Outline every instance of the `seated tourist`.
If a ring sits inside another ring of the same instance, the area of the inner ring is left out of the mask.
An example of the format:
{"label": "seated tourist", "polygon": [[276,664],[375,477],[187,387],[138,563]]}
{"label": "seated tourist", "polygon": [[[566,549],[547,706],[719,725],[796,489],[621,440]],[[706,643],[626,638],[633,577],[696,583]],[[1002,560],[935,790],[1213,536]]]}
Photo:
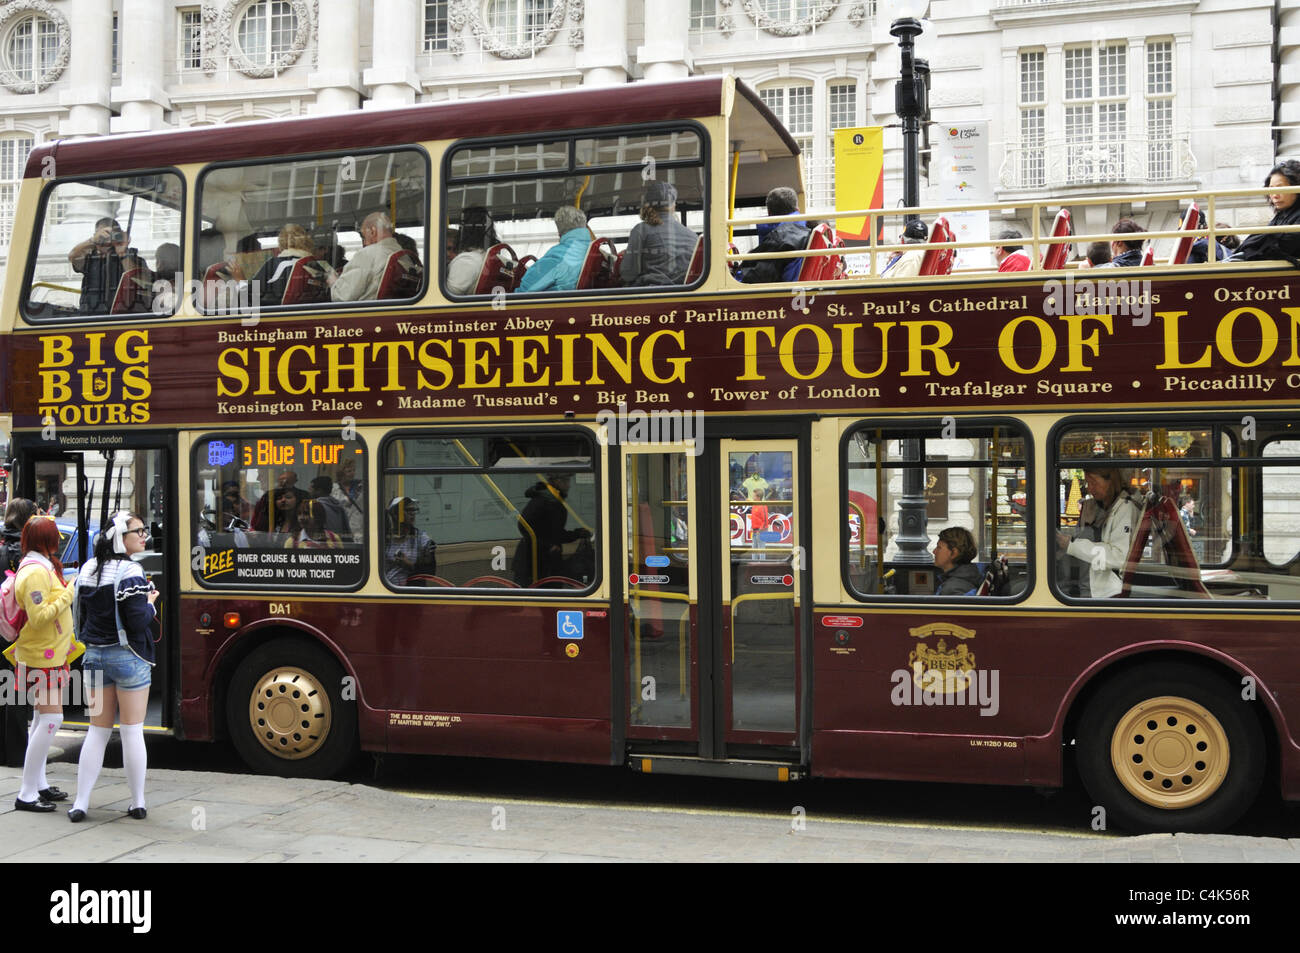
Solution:
{"label": "seated tourist", "polygon": [[[924,249],[914,249],[899,253],[886,265],[881,277],[894,278],[917,277],[925,254]],[[919,218],[907,222],[899,239],[899,244],[908,244],[925,243],[928,238],[928,229]]]}
{"label": "seated tourist", "polygon": [[329,279],[330,295],[334,301],[375,300],[391,256],[403,249],[393,236],[394,225],[384,212],[373,212],[364,219],[360,230],[363,244],[362,249],[354,255],[343,270]]}
{"label": "seated tourist", "polygon": [[[1131,267],[1141,265],[1143,240],[1127,241],[1122,239],[1110,242],[1111,256],[1111,261],[1097,267]],[[1121,234],[1141,233],[1144,229],[1132,219],[1125,218],[1118,221],[1112,228],[1112,233]]]}
{"label": "seated tourist", "polygon": [[[756,228],[760,240],[753,253],[770,253],[801,250],[807,247],[811,233],[805,222],[787,221],[759,224]],[[757,260],[741,263],[739,281],[750,283],[797,280],[803,262],[802,258]],[[795,214],[799,210],[797,196],[793,189],[785,187],[771,189],[766,198],[767,214],[771,216]]]}
{"label": "seated tourist", "polygon": [[630,233],[620,272],[621,283],[626,286],[646,286],[684,284],[698,238],[694,231],[682,224],[676,213],[677,190],[668,182],[651,181],[646,184],[640,214],[641,220]]}
{"label": "seated tourist", "polygon": [[[1197,239],[1193,242],[1186,259],[1186,263],[1204,263],[1208,261],[1208,251],[1209,237],[1205,236]],[[1229,257],[1230,252],[1221,241],[1216,241],[1216,260],[1223,260]],[[1198,229],[1207,229],[1207,220],[1204,212],[1198,212]],[[1216,228],[1227,227],[1216,223]]]}
{"label": "seated tourist", "polygon": [[572,290],[576,288],[586,257],[591,238],[585,213],[580,209],[573,206],[560,206],[554,214],[555,224],[560,237],[559,243],[551,248],[528,269],[519,286],[519,291],[524,292],[549,290]]}
{"label": "seated tourist", "polygon": [[998,239],[1008,244],[994,247],[993,251],[999,272],[1025,271],[1030,269],[1031,265],[1029,256],[1023,249],[1022,245],[1013,243],[1014,240],[1023,239],[1022,234],[1016,229],[1006,229],[998,235]]}
{"label": "seated tourist", "polygon": [[983,576],[973,561],[977,554],[977,548],[972,534],[963,527],[949,527],[940,532],[934,550],[934,565],[940,571],[935,594],[943,596],[967,594],[981,586]]}
{"label": "seated tourist", "polygon": [[[1300,266],[1300,231],[1288,233],[1253,234],[1246,238],[1232,256],[1232,260],[1288,260]],[[1300,193],[1277,193],[1266,196],[1275,213],[1268,225],[1273,226],[1300,226]],[[1278,188],[1300,185],[1300,161],[1286,160],[1276,165],[1270,172],[1265,182],[1265,187]]]}
{"label": "seated tourist", "polygon": [[1101,267],[1111,261],[1111,250],[1109,242],[1091,242],[1087,247],[1086,255],[1080,263],[1081,268]]}
{"label": "seated tourist", "polygon": [[456,253],[448,266],[446,284],[451,293],[464,295],[474,293],[485,262],[487,249],[499,242],[490,214],[482,206],[473,206],[464,210],[458,235],[459,241]]}
{"label": "seated tourist", "polygon": [[287,224],[278,233],[278,244],[275,254],[263,264],[251,281],[261,307],[281,305],[295,266],[302,259],[311,258],[317,287],[302,297],[302,301],[320,301],[326,296],[325,288],[334,274],[332,267],[327,263],[314,258],[315,248],[310,236],[302,226],[295,224]]}

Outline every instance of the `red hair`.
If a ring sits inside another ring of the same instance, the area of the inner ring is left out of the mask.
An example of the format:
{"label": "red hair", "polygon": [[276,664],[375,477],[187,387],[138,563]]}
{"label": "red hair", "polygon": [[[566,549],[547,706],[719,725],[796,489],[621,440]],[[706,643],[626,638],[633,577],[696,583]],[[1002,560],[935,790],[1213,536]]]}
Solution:
{"label": "red hair", "polygon": [[28,521],[23,528],[21,536],[21,548],[24,553],[36,552],[49,558],[61,580],[64,572],[59,556],[60,534],[55,520],[49,517],[35,516]]}

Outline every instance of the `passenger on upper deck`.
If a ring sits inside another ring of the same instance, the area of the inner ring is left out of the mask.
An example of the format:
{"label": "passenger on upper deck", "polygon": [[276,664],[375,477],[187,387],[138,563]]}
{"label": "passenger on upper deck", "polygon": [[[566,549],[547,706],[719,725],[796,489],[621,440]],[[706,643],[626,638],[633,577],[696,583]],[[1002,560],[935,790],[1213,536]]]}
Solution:
{"label": "passenger on upper deck", "polygon": [[1113,466],[1085,469],[1085,481],[1089,496],[1081,503],[1079,521],[1072,534],[1057,531],[1058,554],[1070,570],[1078,573],[1080,578],[1077,594],[1081,597],[1106,598],[1119,595],[1122,591],[1121,574],[1125,571],[1133,532],[1141,516],[1141,506],[1128,494],[1126,474]]}
{"label": "passenger on upper deck", "polygon": [[135,251],[129,248],[129,237],[113,217],[104,217],[96,221],[92,237],[73,247],[67,256],[75,273],[83,274],[79,310],[84,314],[107,313],[112,306],[122,276],[130,266]]}
{"label": "passenger on upper deck", "polygon": [[1111,252],[1109,243],[1099,241],[1090,243],[1087,249],[1086,256],[1080,263],[1079,267],[1086,268],[1103,266],[1111,261]]}
{"label": "passenger on upper deck", "polygon": [[[262,306],[273,306],[282,304],[295,265],[303,258],[315,258],[315,247],[310,236],[303,227],[292,223],[284,226],[279,232],[276,254],[265,262],[253,278],[253,286]],[[307,264],[315,267],[315,276],[319,281],[317,293],[303,296],[304,301],[321,301],[330,278],[335,274],[332,267],[324,261],[317,260]]]}
{"label": "passenger on upper deck", "polygon": [[[922,249],[905,251],[888,264],[882,273],[882,277],[895,278],[914,277],[918,275],[925,253]],[[899,243],[906,244],[925,243],[928,237],[927,227],[919,218],[907,222],[899,239]]]}
{"label": "passenger on upper deck", "polygon": [[570,290],[575,289],[585,261],[591,238],[585,213],[580,209],[568,205],[557,208],[554,217],[560,241],[535,262],[525,273],[518,290],[522,292],[549,290]]}
{"label": "passenger on upper deck", "polygon": [[447,289],[456,294],[470,294],[474,292],[485,261],[487,249],[499,241],[489,212],[481,206],[471,206],[462,213],[457,252],[450,262],[447,273]]}
{"label": "passenger on upper deck", "polygon": [[684,225],[676,215],[677,192],[673,184],[651,180],[646,185],[640,215],[642,220],[630,233],[620,272],[622,283],[626,286],[646,286],[684,284],[698,238],[695,232]]}
{"label": "passenger on upper deck", "polygon": [[375,300],[391,255],[403,249],[393,236],[393,224],[384,212],[373,212],[364,219],[360,231],[362,237],[363,247],[348,263],[342,272],[328,280],[331,298],[335,301]]}
{"label": "passenger on upper deck", "polygon": [[[1233,260],[1270,260],[1285,259],[1300,267],[1300,231],[1287,233],[1255,234],[1247,237],[1232,256]],[[1293,193],[1285,194],[1269,194],[1268,202],[1276,212],[1268,224],[1272,226],[1300,226],[1300,194]],[[1281,188],[1291,186],[1300,186],[1300,163],[1295,160],[1286,160],[1276,165],[1270,172],[1265,182],[1265,187]]]}
{"label": "passenger on upper deck", "polygon": [[1012,244],[1012,240],[1018,240],[1024,238],[1018,230],[1012,229],[1006,229],[997,236],[999,240],[1008,242],[1008,244],[994,247],[993,251],[999,272],[1025,271],[1030,269],[1031,263],[1028,255],[1020,244]]}
{"label": "passenger on upper deck", "polygon": [[[1186,259],[1186,263],[1205,263],[1208,259],[1208,236],[1197,239],[1192,245]],[[1216,260],[1222,260],[1229,257],[1230,251],[1220,242],[1216,240]],[[1198,212],[1198,229],[1207,229],[1207,220],[1204,212]],[[1223,227],[1220,223],[1216,223],[1216,228]]]}
{"label": "passenger on upper deck", "polygon": [[[1133,241],[1117,240],[1111,242],[1111,249],[1112,257],[1110,261],[1097,267],[1131,267],[1140,265],[1142,257],[1142,241]],[[1139,233],[1144,229],[1131,219],[1124,218],[1118,221],[1112,228],[1112,233],[1120,234]]]}
{"label": "passenger on upper deck", "polygon": [[934,564],[940,572],[937,582],[936,595],[964,595],[979,587],[982,581],[982,575],[973,561],[978,551],[972,534],[964,528],[953,526],[940,531],[934,550]]}
{"label": "passenger on upper deck", "polygon": [[[753,249],[753,253],[770,253],[801,250],[807,247],[812,232],[804,222],[789,221],[785,222],[759,224],[756,228],[760,239],[758,246]],[[799,258],[786,259],[769,259],[746,262],[742,265],[739,280],[746,283],[770,282],[779,280],[792,281],[797,279],[803,260]],[[767,214],[772,216],[793,214],[798,211],[797,196],[793,189],[786,187],[778,187],[771,190],[766,197]]]}

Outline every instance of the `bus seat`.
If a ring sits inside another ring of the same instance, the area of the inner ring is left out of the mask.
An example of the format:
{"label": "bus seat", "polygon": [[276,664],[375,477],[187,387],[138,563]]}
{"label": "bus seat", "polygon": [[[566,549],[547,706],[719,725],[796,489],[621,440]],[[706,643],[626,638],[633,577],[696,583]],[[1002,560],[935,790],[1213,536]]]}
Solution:
{"label": "bus seat", "polygon": [[[922,276],[947,275],[951,273],[955,254],[955,249],[928,249],[925,253],[919,268],[918,274]],[[928,240],[933,243],[954,241],[953,233],[946,218],[941,216],[935,220]]]}
{"label": "bus seat", "polygon": [[[1063,267],[1069,255],[1071,247],[1071,243],[1058,243],[1050,246],[1044,256],[1042,267],[1046,270],[1059,270]],[[1071,216],[1068,209],[1062,208],[1057,214],[1050,237],[1061,237],[1073,234]]]}
{"label": "bus seat", "polygon": [[486,575],[473,578],[463,585],[468,588],[479,587],[509,588],[514,589],[520,588],[519,584],[512,580],[503,577],[492,575]]}
{"label": "bus seat", "polygon": [[618,257],[612,241],[607,238],[597,238],[590,243],[585,260],[575,288],[582,289],[610,287],[613,263]]}
{"label": "bus seat", "polygon": [[1141,266],[1150,266],[1154,264],[1154,246],[1152,243],[1148,242],[1143,252],[1141,263]]}
{"label": "bus seat", "polygon": [[[1184,264],[1196,239],[1194,235],[1187,235],[1179,238],[1169,259],[1168,264],[1173,265]],[[1190,231],[1197,228],[1199,221],[1199,209],[1197,203],[1193,200],[1184,216],[1181,226],[1181,230]]]}
{"label": "bus seat", "polygon": [[973,592],[977,596],[998,596],[1005,595],[1008,587],[1009,579],[1008,561],[1006,555],[994,556],[988,564],[981,585]]}
{"label": "bus seat", "polygon": [[383,275],[380,281],[376,297],[380,299],[398,299],[415,297],[419,292],[423,276],[423,269],[415,254],[404,248],[390,255]]}
{"label": "bus seat", "polygon": [[407,578],[406,585],[411,586],[438,587],[453,588],[455,584],[444,578],[436,575],[426,574],[414,574]]}
{"label": "bus seat", "polygon": [[519,260],[515,268],[513,278],[509,290],[512,292],[517,290],[527,269],[537,260],[535,255],[529,255],[525,256]]}
{"label": "bus seat", "polygon": [[313,256],[306,256],[297,260],[292,267],[281,302],[286,305],[291,304],[324,302],[330,300],[329,290],[326,281],[325,271],[320,260]]}
{"label": "bus seat", "polygon": [[495,288],[500,287],[508,291],[512,289],[515,279],[514,274],[518,263],[518,259],[511,246],[505,243],[497,243],[488,248],[473,294],[491,294]]}
{"label": "bus seat", "polygon": [[703,273],[704,257],[704,251],[703,236],[701,235],[697,240],[693,252],[692,257],[685,276],[684,283],[689,285],[699,279]]}
{"label": "bus seat", "polygon": [[[803,282],[818,282],[830,279],[834,274],[840,256],[815,256],[804,259],[796,280]],[[821,223],[812,230],[806,247],[808,251],[843,246],[838,238],[834,229],[829,223]]]}
{"label": "bus seat", "polygon": [[1159,497],[1153,492],[1146,495],[1142,516],[1133,538],[1123,575],[1121,596],[1128,597],[1131,593],[1147,542],[1159,543],[1165,564],[1180,571],[1171,575],[1182,592],[1209,599],[1209,592],[1200,578],[1199,563],[1193,551],[1175,501],[1169,496]]}
{"label": "bus seat", "polygon": [[109,313],[118,314],[132,312],[141,312],[149,310],[152,299],[152,272],[142,265],[137,265],[124,272],[120,280]]}
{"label": "bus seat", "polygon": [[612,281],[614,285],[621,285],[621,267],[627,250],[625,249],[619,252],[612,266]]}
{"label": "bus seat", "polygon": [[586,586],[579,581],[569,577],[563,576],[549,576],[538,580],[532,584],[531,588],[539,588],[582,589]]}

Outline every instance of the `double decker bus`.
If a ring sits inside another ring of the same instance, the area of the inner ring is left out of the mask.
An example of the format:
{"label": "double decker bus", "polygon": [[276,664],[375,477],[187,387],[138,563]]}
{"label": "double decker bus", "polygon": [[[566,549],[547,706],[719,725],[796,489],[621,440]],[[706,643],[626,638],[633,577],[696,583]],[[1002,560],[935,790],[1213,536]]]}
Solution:
{"label": "double decker bus", "polygon": [[[108,512],[133,508],[152,529],[148,568],[163,595],[150,725],[195,742],[227,738],[254,769],[290,776],[333,776],[362,750],[629,765],[639,771],[791,780],[815,776],[1061,786],[1068,756],[1112,822],[1140,830],[1213,830],[1232,824],[1265,787],[1300,798],[1300,656],[1291,645],[1300,601],[1300,294],[1286,262],[1219,262],[1075,272],[1048,251],[1084,236],[1052,236],[1044,204],[1017,210],[1033,222],[1030,272],[950,271],[952,244],[933,231],[918,278],[879,278],[889,251],[875,226],[902,213],[874,211],[867,246],[840,248],[830,227],[814,229],[793,281],[745,285],[733,273],[755,222],[734,216],[801,178],[798,146],[750,89],[726,76],[43,145],[32,152],[20,191],[3,303],[3,402],[15,492],[61,508],[82,551]],[[625,285],[621,270],[649,181],[673,185],[672,215],[697,238],[674,284]],[[953,527],[970,534],[973,583],[954,590],[930,546]],[[1099,523],[1089,476],[1104,470],[1128,520]],[[525,277],[549,259],[568,277],[534,292]],[[468,253],[479,275],[453,291],[450,267]],[[1082,561],[1072,541],[1092,530],[1102,556]]]}

